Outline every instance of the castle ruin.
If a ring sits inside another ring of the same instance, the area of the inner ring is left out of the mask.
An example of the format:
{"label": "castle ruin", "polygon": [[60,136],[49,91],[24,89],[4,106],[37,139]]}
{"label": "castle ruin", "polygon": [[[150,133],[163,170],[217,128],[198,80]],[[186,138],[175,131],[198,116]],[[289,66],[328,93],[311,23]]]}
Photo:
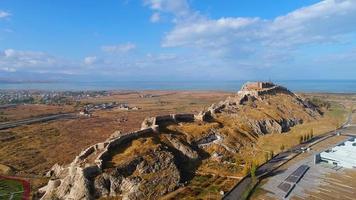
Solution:
{"label": "castle ruin", "polygon": [[247,83],[243,86],[241,90],[246,91],[257,90],[261,90],[271,88],[277,85],[273,84],[275,83],[269,82],[249,82]]}

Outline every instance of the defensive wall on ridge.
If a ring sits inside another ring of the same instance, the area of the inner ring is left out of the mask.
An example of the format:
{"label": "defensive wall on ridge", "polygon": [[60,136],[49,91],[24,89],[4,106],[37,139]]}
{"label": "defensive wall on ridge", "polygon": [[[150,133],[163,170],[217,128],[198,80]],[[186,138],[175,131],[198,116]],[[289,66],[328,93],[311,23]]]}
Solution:
{"label": "defensive wall on ridge", "polygon": [[112,157],[111,152],[116,148],[133,140],[149,134],[157,134],[159,131],[159,127],[165,126],[169,123],[190,122],[194,122],[195,118],[194,114],[173,114],[169,115],[165,115],[153,117],[152,119],[154,123],[150,126],[137,131],[126,133],[119,136],[115,138],[99,143],[93,145],[82,151],[75,159],[71,164],[71,166],[74,166],[82,168],[77,170],[82,170],[83,175],[88,178],[100,172],[105,167],[105,163]]}

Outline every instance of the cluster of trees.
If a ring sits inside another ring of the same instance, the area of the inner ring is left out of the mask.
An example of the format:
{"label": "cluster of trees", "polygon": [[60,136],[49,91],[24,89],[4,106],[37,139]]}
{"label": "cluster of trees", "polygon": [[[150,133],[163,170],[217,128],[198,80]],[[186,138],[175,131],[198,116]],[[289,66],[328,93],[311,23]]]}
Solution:
{"label": "cluster of trees", "polygon": [[330,109],[331,107],[331,103],[327,101],[325,101],[319,98],[314,97],[308,100],[310,101],[310,102],[315,105],[319,107],[323,107],[327,109]]}
{"label": "cluster of trees", "polygon": [[300,136],[299,139],[299,143],[302,143],[307,141],[313,138],[314,136],[314,132],[312,128],[310,132],[310,133],[305,134]]}
{"label": "cluster of trees", "polygon": [[33,97],[25,97],[21,98],[11,98],[13,99],[0,98],[0,105],[11,104],[32,104],[36,101],[35,100]]}
{"label": "cluster of trees", "polygon": [[257,166],[256,162],[252,161],[253,162],[249,162],[244,165],[243,174],[246,175],[247,175],[249,172],[252,178],[256,178],[256,172],[258,164]]}

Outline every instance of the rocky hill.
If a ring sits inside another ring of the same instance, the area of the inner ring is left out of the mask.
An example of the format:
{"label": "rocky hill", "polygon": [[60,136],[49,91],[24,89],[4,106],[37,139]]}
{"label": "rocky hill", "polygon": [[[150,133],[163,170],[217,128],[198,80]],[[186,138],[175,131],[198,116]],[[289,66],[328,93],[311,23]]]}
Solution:
{"label": "rocky hill", "polygon": [[[247,164],[243,159],[238,161],[239,155],[243,154],[247,147],[252,147],[259,136],[266,134],[281,134],[288,131],[292,127],[298,124],[318,119],[322,114],[317,107],[307,101],[302,99],[285,88],[271,83],[261,83],[247,83],[236,95],[216,104],[212,105],[197,115],[187,114],[177,114],[147,118],[142,124],[142,130],[126,134],[116,133],[106,141],[90,146],[77,156],[73,162],[66,166],[55,165],[47,174],[51,179],[47,185],[38,191],[42,199],[92,199],[110,197],[116,197],[120,199],[154,199],[173,191],[189,182],[198,173],[212,173],[216,172],[228,175],[235,175],[241,173],[243,166]],[[214,165],[218,161],[218,170]]]}

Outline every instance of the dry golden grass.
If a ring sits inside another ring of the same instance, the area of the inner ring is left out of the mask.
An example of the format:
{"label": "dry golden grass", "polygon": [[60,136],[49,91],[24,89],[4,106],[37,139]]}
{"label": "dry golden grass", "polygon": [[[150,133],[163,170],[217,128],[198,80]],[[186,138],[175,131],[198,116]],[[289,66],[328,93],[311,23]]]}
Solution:
{"label": "dry golden grass", "polygon": [[184,133],[187,135],[187,140],[190,141],[197,139],[198,139],[209,133],[211,129],[218,128],[220,124],[216,123],[210,123],[200,122],[198,123],[184,123],[184,124],[180,126],[172,125],[167,127],[168,129],[179,132]]}
{"label": "dry golden grass", "polygon": [[[171,125],[170,129],[176,131],[185,133],[188,138],[200,138],[213,128],[217,129],[224,138],[224,143],[234,147],[239,147],[240,151],[236,155],[232,155],[220,146],[214,145],[204,150],[210,154],[217,152],[223,152],[225,159],[232,159],[225,156],[234,156],[234,160],[230,163],[236,162],[237,166],[246,163],[254,163],[257,165],[264,163],[267,159],[283,150],[287,149],[298,144],[300,140],[300,136],[309,135],[312,131],[314,136],[333,130],[338,126],[345,122],[348,114],[348,109],[338,103],[334,102],[324,115],[316,120],[307,114],[304,109],[304,106],[299,104],[294,98],[283,94],[279,96],[271,96],[266,100],[262,102],[258,101],[254,102],[249,102],[239,110],[235,115],[224,114],[219,114],[214,123],[192,123],[179,126]],[[291,128],[291,130],[285,133],[279,133],[257,136],[248,124],[250,120],[273,119],[279,120],[283,118],[298,118],[303,119],[304,123]],[[203,161],[198,170],[207,173],[212,173],[236,176],[244,175],[241,166],[229,171],[229,164],[224,164],[216,165],[215,161],[208,159]]]}
{"label": "dry golden grass", "polygon": [[[196,113],[211,104],[224,99],[232,93],[210,92],[175,92],[149,91],[144,93],[156,94],[161,96],[150,98],[140,98],[138,94],[117,95],[95,99],[90,99],[86,102],[108,102],[112,101],[125,102],[132,106],[137,106],[143,109],[132,111],[111,110],[97,111],[92,118],[87,118],[67,120],[63,120],[20,127],[0,132],[0,137],[14,135],[16,139],[0,143],[0,163],[15,167],[17,175],[32,176],[41,176],[51,168],[55,163],[64,164],[70,163],[78,153],[90,145],[106,140],[116,130],[127,132],[139,129],[144,117],[183,112]],[[224,127],[219,130],[227,137],[232,145],[242,144],[245,140],[245,145],[237,156],[239,160],[264,160],[264,153],[256,147],[268,149],[279,148],[276,144],[298,140],[298,134],[304,129],[306,133],[314,126],[320,127],[314,130],[314,136],[328,129],[333,122],[331,118],[293,128],[289,137],[284,137],[285,134],[276,134],[262,137],[255,146],[250,141],[256,141],[255,137],[249,134],[249,128],[244,125],[248,117],[262,118],[271,116],[276,118],[285,113],[273,112],[273,105],[263,104],[256,106],[269,115],[262,114],[256,109],[252,111],[240,112],[237,118],[222,118],[225,116],[219,116],[218,123],[184,124],[179,131],[189,133],[191,139],[199,138],[213,128],[219,128],[219,123],[223,123]],[[144,154],[148,149],[157,147],[154,139],[143,141],[137,140],[115,158],[115,162],[119,163],[123,160],[131,159],[130,155]],[[49,108],[44,112],[41,106],[39,111],[33,110],[37,107],[31,107],[25,112],[34,113],[58,112],[57,108]],[[21,115],[21,110],[15,110],[12,115],[19,118],[27,117],[27,114]],[[207,162],[206,166],[211,165],[212,167],[206,169],[219,173],[213,164]],[[221,173],[229,172],[224,165],[221,169]],[[296,116],[302,113],[291,113]],[[343,98],[335,98],[335,102]],[[286,148],[294,143],[286,144]],[[287,107],[291,111],[294,107]],[[240,173],[230,172],[235,175]],[[217,151],[217,148],[209,152]]]}
{"label": "dry golden grass", "polygon": [[157,139],[150,137],[148,138],[142,138],[135,140],[134,140],[127,146],[119,148],[121,149],[116,150],[111,160],[109,161],[108,161],[110,166],[115,167],[119,166],[123,164],[126,164],[138,156],[142,156],[157,149],[160,145],[159,141],[157,141]]}
{"label": "dry golden grass", "polygon": [[219,176],[203,175],[197,175],[187,186],[177,189],[177,190],[162,197],[160,199],[164,200],[173,199],[191,200],[196,199],[202,199],[206,200],[211,199],[221,199],[220,191],[227,191],[235,185],[236,179],[233,179]]}
{"label": "dry golden grass", "polygon": [[[204,107],[208,106],[212,103],[223,99],[232,93],[214,92],[184,92],[150,91],[148,92],[142,92],[162,96],[150,98],[140,98],[138,94],[116,95],[108,97],[95,98],[87,99],[84,103],[110,102],[115,101],[128,103],[132,106],[138,106],[142,108],[141,110],[132,110],[128,111],[114,110],[108,110],[98,111],[94,113],[94,117],[66,120],[61,120],[44,123],[34,124],[0,131],[0,138],[11,136],[16,136],[12,141],[1,142],[0,149],[0,163],[14,167],[17,175],[32,176],[41,176],[45,173],[56,163],[63,165],[69,163],[84,149],[93,144],[104,141],[113,133],[118,130],[124,133],[140,129],[141,124],[145,117],[175,113],[179,111],[191,113],[195,112]],[[69,111],[75,108],[68,106],[60,107],[56,106],[36,105],[24,105],[6,110],[2,110],[5,114],[15,120],[49,113],[53,114],[59,112]],[[163,106],[162,102],[169,102]]]}
{"label": "dry golden grass", "polygon": [[330,111],[326,111],[325,116],[315,121],[304,123],[291,128],[289,132],[282,134],[272,134],[266,135],[259,137],[257,144],[261,151],[273,151],[275,154],[281,151],[280,147],[284,144],[285,149],[287,149],[298,144],[300,140],[300,137],[311,133],[312,132],[314,136],[328,132],[336,129],[336,127],[340,126],[347,120],[348,114],[347,109],[337,105],[333,105]]}

